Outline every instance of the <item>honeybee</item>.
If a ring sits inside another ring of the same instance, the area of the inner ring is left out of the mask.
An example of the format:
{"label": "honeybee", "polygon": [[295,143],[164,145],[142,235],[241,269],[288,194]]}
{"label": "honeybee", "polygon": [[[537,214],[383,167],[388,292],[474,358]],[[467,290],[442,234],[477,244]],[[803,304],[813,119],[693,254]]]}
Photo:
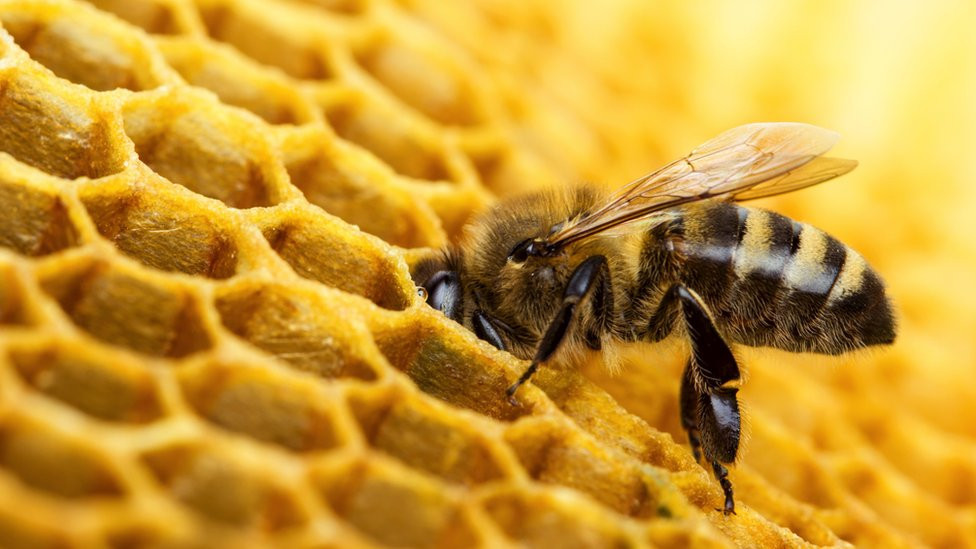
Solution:
{"label": "honeybee", "polygon": [[731,345],[766,346],[792,351],[834,355],[895,341],[893,312],[881,279],[859,254],[822,231],[769,211],[741,206],[738,202],[786,193],[829,180],[851,171],[858,162],[821,156],[840,138],[835,132],[802,123],[758,123],[734,128],[699,146],[688,155],[605,196],[588,187],[546,192],[503,201],[475,220],[460,247],[450,247],[415,264],[411,275],[429,304],[491,344],[531,363],[507,391],[509,400],[543,363],[578,348],[601,349],[632,342],[655,342],[672,334],[689,339],[691,352],[681,380],[679,413],[696,461],[706,460],[724,492],[724,514],[735,513],[733,491],[726,466],[736,460],[740,439],[740,416],[737,395],[741,373]]}

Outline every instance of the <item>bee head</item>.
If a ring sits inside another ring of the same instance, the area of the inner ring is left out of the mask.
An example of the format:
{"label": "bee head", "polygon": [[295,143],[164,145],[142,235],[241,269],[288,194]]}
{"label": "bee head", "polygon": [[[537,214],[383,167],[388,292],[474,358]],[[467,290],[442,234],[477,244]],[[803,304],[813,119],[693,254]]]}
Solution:
{"label": "bee head", "polygon": [[570,272],[569,257],[565,250],[555,248],[547,244],[543,237],[536,236],[522,239],[510,248],[504,264],[498,271],[494,281],[494,288],[500,306],[522,319],[531,319],[530,324],[540,324],[542,319],[548,319],[552,313],[552,307],[559,302]]}

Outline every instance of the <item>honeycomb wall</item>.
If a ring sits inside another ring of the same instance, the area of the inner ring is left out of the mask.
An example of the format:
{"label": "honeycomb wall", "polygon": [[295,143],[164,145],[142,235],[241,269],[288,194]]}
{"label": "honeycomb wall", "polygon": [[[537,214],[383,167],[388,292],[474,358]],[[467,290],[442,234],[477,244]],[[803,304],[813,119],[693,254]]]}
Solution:
{"label": "honeycomb wall", "polygon": [[[976,433],[957,370],[935,368],[950,357],[915,336],[893,353],[826,366],[814,358],[743,351],[751,372],[742,399],[749,412],[744,460],[733,472],[739,514],[723,517],[719,487],[691,458],[677,419],[677,387],[684,348],[679,344],[632,351],[617,376],[595,363],[572,369],[544,368],[512,407],[501,395],[525,366],[473,337],[419,301],[407,268],[422,252],[456,239],[468,218],[502,195],[585,178],[619,182],[710,135],[689,122],[665,133],[653,127],[684,116],[650,76],[624,78],[595,64],[600,46],[571,40],[573,27],[594,15],[580,4],[350,0],[0,0],[0,412],[0,502],[0,539],[2,547],[456,547],[537,546],[541,547],[976,546]],[[960,401],[944,413],[906,379],[912,374]],[[852,239],[885,272],[904,264],[854,231]],[[926,323],[921,297],[905,296],[906,331]],[[790,213],[815,212],[826,200],[779,202]],[[664,54],[654,54],[658,75],[671,74]],[[623,51],[636,56],[637,46],[620,37]],[[896,295],[913,279],[894,277]],[[929,352],[930,371],[916,364]]]}

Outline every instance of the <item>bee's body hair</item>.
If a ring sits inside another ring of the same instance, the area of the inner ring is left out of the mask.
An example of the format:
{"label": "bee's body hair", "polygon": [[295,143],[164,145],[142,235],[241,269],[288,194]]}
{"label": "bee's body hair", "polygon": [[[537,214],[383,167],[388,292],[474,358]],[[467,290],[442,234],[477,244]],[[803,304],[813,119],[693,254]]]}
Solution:
{"label": "bee's body hair", "polygon": [[[607,257],[615,306],[611,322],[601,325],[594,320],[590,306],[582,309],[566,349],[583,345],[585,330],[595,330],[604,351],[611,345],[637,341],[656,342],[682,329],[676,304],[662,302],[669,289],[679,283],[695,291],[709,308],[717,328],[731,344],[835,355],[894,340],[893,314],[879,277],[859,254],[821,230],[770,211],[725,202],[707,201],[677,208],[660,217],[660,221],[628,234],[602,235],[569,247],[563,257],[526,264],[515,271],[504,260],[510,245],[590,206],[596,194],[589,190],[535,195],[508,207],[505,215],[488,214],[492,219],[476,225],[475,234],[469,235],[470,245],[448,250],[445,262],[460,272],[465,299],[462,323],[470,328],[474,308],[485,309],[506,327],[510,353],[528,359],[558,307],[566,281],[576,265],[594,254]],[[570,360],[579,353],[559,353]]]}
{"label": "bee's body hair", "polygon": [[[682,208],[667,223],[647,232],[637,275],[638,282],[630,297],[635,314],[626,319],[626,325],[639,325],[648,318],[645,311],[656,310],[666,290],[678,282],[697,292],[708,306],[714,321],[728,342],[755,347],[772,347],[794,352],[808,352],[837,355],[865,347],[893,342],[895,331],[892,310],[879,277],[859,254],[823,231],[772,212],[725,202],[705,202]],[[674,323],[675,313],[658,315],[662,323],[650,326],[640,339],[654,341],[670,334],[680,323]]]}

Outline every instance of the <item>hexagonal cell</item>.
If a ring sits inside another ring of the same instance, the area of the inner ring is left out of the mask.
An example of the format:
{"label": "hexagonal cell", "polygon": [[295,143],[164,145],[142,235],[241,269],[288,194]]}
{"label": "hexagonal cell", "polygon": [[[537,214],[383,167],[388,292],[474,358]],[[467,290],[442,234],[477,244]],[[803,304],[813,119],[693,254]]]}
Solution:
{"label": "hexagonal cell", "polygon": [[32,422],[8,419],[0,428],[0,467],[18,478],[24,483],[36,489],[69,498],[98,497],[120,497],[123,493],[122,486],[102,459],[74,440],[68,439],[62,435]]}
{"label": "hexagonal cell", "polygon": [[300,527],[308,520],[288,490],[269,481],[261,469],[245,466],[226,454],[207,448],[187,446],[179,446],[151,451],[143,456],[143,460],[161,484],[168,489],[173,497],[189,508],[207,519],[241,528],[251,528],[262,531],[276,531]]}
{"label": "hexagonal cell", "polygon": [[364,327],[358,326],[348,313],[339,313],[335,304],[326,302],[316,294],[305,293],[280,285],[242,285],[222,290],[217,297],[216,306],[225,327],[239,337],[299,369],[324,377],[348,377],[369,380],[375,379],[377,374],[362,349],[369,336]]}
{"label": "hexagonal cell", "polygon": [[368,10],[372,4],[372,0],[296,0],[298,1],[307,4],[323,8],[332,11],[345,14],[360,14]]}
{"label": "hexagonal cell", "polygon": [[427,317],[408,319],[400,326],[378,326],[373,328],[373,336],[376,344],[392,365],[407,374],[421,390],[450,404],[466,408],[502,421],[511,421],[532,411],[528,400],[517,406],[511,405],[505,396],[505,391],[513,380],[501,366],[474,349],[470,342],[460,340],[427,323]]}
{"label": "hexagonal cell", "polygon": [[121,251],[146,265],[162,270],[222,279],[234,276],[238,265],[238,248],[233,233],[223,225],[227,215],[203,204],[173,194],[161,192],[147,193],[144,188],[130,187],[126,185],[107,185],[82,188],[81,199],[100,234],[110,241]]}
{"label": "hexagonal cell", "polygon": [[300,215],[290,215],[275,220],[275,224],[263,227],[262,231],[272,248],[301,276],[369,299],[381,307],[394,310],[404,310],[412,302],[413,286],[404,281],[405,275],[398,275],[393,259],[367,238],[350,230],[342,224],[310,210],[306,210]]}
{"label": "hexagonal cell", "polygon": [[[587,494],[616,512],[639,517],[652,517],[658,515],[660,506],[669,496],[673,499],[683,499],[662,472],[655,478],[637,462],[622,455],[612,455],[610,451],[584,439],[567,427],[543,418],[524,418],[509,428],[505,439],[514,449],[526,471],[534,478],[542,482],[571,487]],[[662,493],[671,489],[671,494]]]}
{"label": "hexagonal cell", "polygon": [[208,89],[217,94],[223,103],[247,109],[272,124],[300,124],[318,120],[315,108],[311,101],[303,96],[293,83],[281,75],[247,59],[228,47],[198,39],[177,38],[161,39],[156,40],[167,61],[190,84]]}
{"label": "hexagonal cell", "polygon": [[400,174],[420,179],[433,180],[454,180],[443,153],[430,139],[419,134],[419,128],[407,122],[401,113],[360,97],[354,102],[331,103],[323,107],[328,122],[338,135],[370,151]]}
{"label": "hexagonal cell", "polygon": [[10,180],[4,170],[0,167],[0,211],[5,212],[0,218],[0,246],[12,249],[21,254],[32,256],[46,255],[76,245],[78,241],[78,234],[68,215],[67,208],[60,198],[55,193],[47,192]]}
{"label": "hexagonal cell", "polygon": [[448,125],[468,126],[480,123],[486,118],[477,86],[458,61],[448,53],[454,49],[428,43],[408,42],[388,31],[357,47],[353,53],[358,64],[394,94],[406,103],[436,121]]}
{"label": "hexagonal cell", "polygon": [[440,222],[442,229],[447,235],[450,241],[457,242],[463,233],[464,228],[478,212],[482,211],[496,201],[495,195],[490,194],[485,188],[479,185],[467,185],[461,186],[445,183],[407,180],[403,182],[410,194],[424,201],[434,211]]}
{"label": "hexagonal cell", "polygon": [[57,532],[34,521],[25,520],[24,516],[8,515],[9,509],[2,509],[0,513],[0,546],[9,549],[65,549],[71,546],[68,537],[62,532]]}
{"label": "hexagonal cell", "polygon": [[145,423],[160,418],[162,411],[153,376],[142,366],[118,358],[112,360],[104,354],[85,346],[53,345],[47,348],[13,348],[8,350],[10,360],[16,371],[27,384],[36,390],[96,418],[111,422]]}
{"label": "hexagonal cell", "polygon": [[121,144],[114,141],[117,137],[102,114],[95,111],[90,98],[79,95],[69,95],[46,79],[28,71],[0,71],[0,151],[6,152],[20,161],[40,169],[50,174],[71,179],[81,177],[97,178],[123,170],[127,154]]}
{"label": "hexagonal cell", "polygon": [[[167,517],[162,514],[158,514],[155,519],[141,516],[136,511],[131,515],[115,514],[105,520],[98,535],[101,545],[109,549],[132,549],[152,547],[180,547],[180,542],[180,534],[172,529],[166,529]],[[216,545],[213,540],[208,540],[211,544]]]}
{"label": "hexagonal cell", "polygon": [[25,301],[28,297],[23,283],[15,271],[9,266],[0,264],[0,326],[9,325],[27,325],[31,322],[25,307]]}
{"label": "hexagonal cell", "polygon": [[336,140],[318,136],[310,140],[306,133],[286,142],[281,148],[283,159],[292,183],[303,192],[307,200],[363,230],[401,247],[438,247],[445,241],[436,216],[420,198],[406,190],[393,185],[387,172],[379,168],[379,163],[354,147]]}
{"label": "hexagonal cell", "polygon": [[394,546],[427,547],[472,547],[478,545],[478,533],[444,487],[411,470],[372,457],[368,461],[358,461],[319,468],[313,472],[313,483],[320,488],[324,498],[337,515],[371,538],[382,544]]}
{"label": "hexagonal cell", "polygon": [[41,9],[8,7],[0,12],[0,22],[21,48],[35,60],[60,77],[99,91],[125,88],[138,91],[155,87],[161,84],[160,72],[166,70],[159,58],[155,57],[138,35],[124,32],[123,27],[110,18],[89,9]]}
{"label": "hexagonal cell", "polygon": [[476,484],[504,478],[504,473],[489,447],[491,443],[486,437],[475,432],[476,427],[455,421],[449,421],[445,411],[438,411],[418,400],[399,398],[389,395],[362,395],[352,394],[349,398],[349,405],[370,445],[413,468],[427,471],[450,481],[466,484]]}
{"label": "hexagonal cell", "polygon": [[329,43],[321,34],[321,27],[313,28],[308,24],[308,11],[290,11],[286,5],[276,6],[276,16],[269,19],[259,4],[250,4],[216,1],[197,5],[208,34],[215,39],[230,44],[249,57],[261,63],[277,67],[293,77],[305,79],[326,79],[333,75],[325,49]]}
{"label": "hexagonal cell", "polygon": [[129,0],[84,0],[102,10],[113,13],[119,17],[153,34],[179,34],[194,30],[199,23],[194,24],[192,12],[186,12],[185,4],[175,3],[170,0],[143,0],[136,2]]}
{"label": "hexagonal cell", "polygon": [[529,153],[512,148],[511,144],[492,141],[482,144],[471,140],[464,144],[465,151],[481,182],[499,196],[503,196],[535,190],[556,184],[564,184],[568,179],[561,179]]}
{"label": "hexagonal cell", "polygon": [[285,177],[285,172],[275,173],[276,158],[258,129],[231,109],[201,97],[172,98],[133,100],[123,111],[125,132],[133,141],[140,160],[162,176],[199,194],[219,200],[232,207],[245,208],[268,206],[280,199],[275,187],[277,179]]}
{"label": "hexagonal cell", "polygon": [[339,441],[328,404],[329,399],[322,394],[321,387],[286,379],[265,367],[252,367],[236,364],[208,364],[203,367],[180,371],[180,382],[187,401],[205,419],[228,430],[278,445],[294,451],[315,451],[335,447]]}
{"label": "hexagonal cell", "polygon": [[99,262],[79,261],[74,264],[54,266],[40,273],[42,289],[58,301],[64,311],[78,327],[104,342],[151,355],[173,357],[182,357],[211,347],[211,339],[204,326],[200,304],[181,286],[148,279],[143,276]]}
{"label": "hexagonal cell", "polygon": [[617,521],[607,519],[591,507],[585,510],[579,508],[584,502],[569,501],[554,494],[538,491],[532,491],[520,486],[519,489],[503,490],[485,500],[482,506],[508,537],[528,547],[595,548],[615,548],[635,546],[635,542],[617,527]]}

